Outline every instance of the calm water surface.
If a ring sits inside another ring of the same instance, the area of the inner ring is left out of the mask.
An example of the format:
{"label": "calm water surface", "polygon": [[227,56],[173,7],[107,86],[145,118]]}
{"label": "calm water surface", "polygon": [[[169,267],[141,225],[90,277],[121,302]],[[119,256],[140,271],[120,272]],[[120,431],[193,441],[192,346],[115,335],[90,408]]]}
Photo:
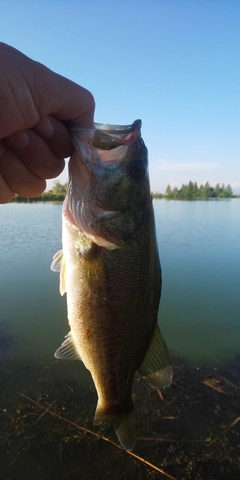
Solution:
{"label": "calm water surface", "polygon": [[[217,201],[196,201],[192,202],[159,200],[154,202],[158,241],[163,273],[163,289],[159,315],[159,322],[170,351],[185,358],[188,362],[218,364],[239,354],[240,322],[240,199]],[[35,203],[37,204],[16,204],[0,205],[0,341],[2,345],[0,352],[0,359],[15,358],[34,358],[40,361],[53,362],[53,352],[59,347],[67,330],[65,297],[61,298],[58,289],[58,275],[50,271],[51,259],[55,252],[61,248],[61,205]]]}

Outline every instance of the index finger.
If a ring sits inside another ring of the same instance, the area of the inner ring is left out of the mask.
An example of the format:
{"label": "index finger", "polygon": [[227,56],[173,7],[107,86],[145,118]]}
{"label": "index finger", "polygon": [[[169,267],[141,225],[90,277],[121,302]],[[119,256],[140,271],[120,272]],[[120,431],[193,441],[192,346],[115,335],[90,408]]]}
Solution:
{"label": "index finger", "polygon": [[94,124],[93,119],[95,107],[95,103],[93,95],[86,89],[67,79],[61,76],[62,75],[55,74],[57,78],[56,86],[55,90],[56,94],[56,106],[54,116],[61,120],[70,120],[80,126],[84,128],[93,128]]}
{"label": "index finger", "polygon": [[4,138],[16,132],[33,128],[39,121],[41,117],[51,115],[61,120],[70,120],[82,127],[89,128],[93,128],[93,118],[95,103],[92,95],[89,91],[66,78],[52,71],[43,65],[37,62],[32,60],[17,50],[4,44],[0,43],[0,53],[1,69],[0,73],[1,95],[0,124],[0,139]]}

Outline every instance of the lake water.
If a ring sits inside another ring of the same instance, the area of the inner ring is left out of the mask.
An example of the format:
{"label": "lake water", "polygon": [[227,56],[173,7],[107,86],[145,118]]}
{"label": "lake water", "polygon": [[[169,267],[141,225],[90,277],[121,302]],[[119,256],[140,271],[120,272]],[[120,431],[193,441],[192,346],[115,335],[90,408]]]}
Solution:
{"label": "lake water", "polygon": [[[240,199],[208,201],[172,201],[158,200],[154,203],[158,241],[163,273],[163,288],[159,316],[159,322],[170,351],[192,363],[219,364],[239,354],[240,320]],[[61,205],[37,203],[33,204],[14,204],[0,205],[0,337],[4,339],[0,359],[35,359],[46,362],[52,362],[54,352],[59,346],[68,330],[66,315],[65,297],[61,298],[58,289],[59,276],[50,271],[51,259],[55,252],[61,248]]]}

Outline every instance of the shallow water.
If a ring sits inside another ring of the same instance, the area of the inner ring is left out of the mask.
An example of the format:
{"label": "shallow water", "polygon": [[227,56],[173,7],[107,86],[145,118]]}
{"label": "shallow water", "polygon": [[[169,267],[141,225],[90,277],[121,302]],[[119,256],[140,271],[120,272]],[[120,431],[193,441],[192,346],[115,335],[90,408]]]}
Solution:
{"label": "shallow water", "polygon": [[[218,364],[235,356],[239,351],[240,325],[240,282],[239,278],[240,264],[240,199],[218,201],[171,201],[159,200],[154,202],[159,249],[163,272],[163,289],[159,315],[159,323],[170,350],[192,363]],[[61,248],[61,205],[36,203],[34,204],[16,204],[0,205],[0,343],[3,338],[0,359],[35,359],[46,362],[53,362],[53,353],[58,347],[67,331],[65,298],[60,297],[58,289],[58,275],[50,271],[51,258],[57,250]],[[84,369],[81,365],[81,375],[85,376]]]}
{"label": "shallow water", "polygon": [[155,201],[155,210],[158,240],[163,273],[163,290],[159,316],[160,323],[170,349],[192,362],[218,363],[232,358],[239,352],[240,322],[240,207],[239,198],[230,200],[196,201]]}

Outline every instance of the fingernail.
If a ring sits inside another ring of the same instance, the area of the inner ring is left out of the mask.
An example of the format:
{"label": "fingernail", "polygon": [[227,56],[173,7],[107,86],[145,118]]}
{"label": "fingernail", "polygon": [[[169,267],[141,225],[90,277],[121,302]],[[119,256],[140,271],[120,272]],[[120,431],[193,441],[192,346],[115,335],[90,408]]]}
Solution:
{"label": "fingernail", "polygon": [[22,132],[17,132],[7,137],[6,136],[6,140],[12,144],[14,146],[18,148],[23,148],[27,146],[29,142],[29,136],[27,132],[28,131],[20,131]]}
{"label": "fingernail", "polygon": [[50,119],[50,118],[46,116],[47,117],[42,117],[36,126],[36,130],[38,134],[45,138],[48,138],[52,136],[54,132],[54,128],[53,124]]}

